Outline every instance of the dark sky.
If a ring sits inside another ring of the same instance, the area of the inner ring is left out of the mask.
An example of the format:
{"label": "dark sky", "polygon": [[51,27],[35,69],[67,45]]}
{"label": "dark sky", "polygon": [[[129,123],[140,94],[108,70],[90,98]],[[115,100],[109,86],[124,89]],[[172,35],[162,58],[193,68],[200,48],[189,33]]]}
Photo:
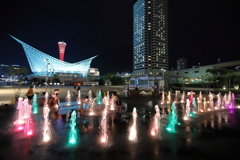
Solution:
{"label": "dark sky", "polygon": [[[76,62],[98,55],[91,63],[91,67],[99,68],[101,75],[112,72],[132,72],[132,50],[133,46],[132,42],[133,12],[133,5],[136,0],[1,0],[0,3],[0,64],[18,64],[24,66],[29,67],[25,54],[20,44],[7,35],[10,34],[37,49],[54,57],[59,58],[58,46],[57,41],[65,41],[67,44],[65,55],[65,61],[72,63]],[[240,16],[239,12],[240,4],[240,0],[169,0],[168,3],[169,18],[168,22],[169,26],[169,56],[170,68],[176,69],[176,60],[182,57],[186,58],[188,62],[188,67],[199,64],[206,65],[216,63],[218,58],[223,62],[240,60],[239,45],[240,47]]]}

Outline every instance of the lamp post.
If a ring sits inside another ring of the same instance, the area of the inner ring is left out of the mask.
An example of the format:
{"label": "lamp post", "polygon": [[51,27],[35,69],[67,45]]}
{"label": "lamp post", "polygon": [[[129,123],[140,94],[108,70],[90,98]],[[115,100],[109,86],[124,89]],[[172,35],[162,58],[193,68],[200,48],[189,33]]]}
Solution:
{"label": "lamp post", "polygon": [[45,93],[47,91],[47,87],[48,73],[48,65],[50,64],[48,60],[49,59],[45,59],[43,60],[47,62],[46,69],[46,73],[45,86]]}
{"label": "lamp post", "polygon": [[163,93],[164,91],[164,87],[165,83],[164,80],[165,82],[164,77],[164,72],[167,70],[161,69],[162,73],[163,78],[162,76],[163,86]]}

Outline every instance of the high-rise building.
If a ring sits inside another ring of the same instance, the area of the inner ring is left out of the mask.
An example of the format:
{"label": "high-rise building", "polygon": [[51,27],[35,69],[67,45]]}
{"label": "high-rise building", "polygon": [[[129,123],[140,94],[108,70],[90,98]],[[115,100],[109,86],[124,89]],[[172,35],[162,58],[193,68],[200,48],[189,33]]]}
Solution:
{"label": "high-rise building", "polygon": [[134,4],[133,27],[133,75],[153,74],[154,75],[161,74],[161,69],[168,69],[169,62],[168,61],[168,24],[167,19],[168,21],[167,8],[167,0],[139,0]]}
{"label": "high-rise building", "polygon": [[65,52],[66,44],[65,42],[58,42],[59,50],[60,58],[58,58],[62,61],[64,61],[64,56]]}

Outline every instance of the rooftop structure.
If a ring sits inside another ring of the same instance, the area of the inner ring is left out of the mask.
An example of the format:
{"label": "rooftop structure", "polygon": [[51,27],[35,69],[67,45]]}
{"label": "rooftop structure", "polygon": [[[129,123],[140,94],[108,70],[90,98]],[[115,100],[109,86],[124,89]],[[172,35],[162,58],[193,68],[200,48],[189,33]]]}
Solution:
{"label": "rooftop structure", "polygon": [[24,50],[26,55],[32,72],[36,75],[47,76],[51,76],[51,74],[59,73],[64,74],[64,73],[69,74],[75,74],[79,75],[83,77],[87,76],[88,70],[89,70],[91,61],[97,56],[92,57],[88,59],[78,62],[74,63],[70,63],[60,60],[49,55],[36,49],[20,40],[10,35],[11,37],[21,44]]}

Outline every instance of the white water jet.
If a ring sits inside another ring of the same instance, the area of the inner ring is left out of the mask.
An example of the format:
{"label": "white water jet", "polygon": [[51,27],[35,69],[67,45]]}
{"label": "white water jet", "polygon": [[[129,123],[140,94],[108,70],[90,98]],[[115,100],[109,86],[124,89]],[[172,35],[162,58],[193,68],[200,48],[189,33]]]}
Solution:
{"label": "white water jet", "polygon": [[157,136],[155,137],[159,136],[160,131],[159,133],[159,131],[161,126],[160,125],[161,121],[160,123],[161,118],[159,109],[158,105],[155,105],[156,114],[155,115],[152,121],[151,135],[153,136]]}
{"label": "white water jet", "polygon": [[198,103],[202,103],[202,94],[200,90],[199,95]]}
{"label": "white water jet", "polygon": [[185,91],[183,91],[181,101],[181,103],[185,103]]}
{"label": "white water jet", "polygon": [[69,89],[67,92],[66,101],[66,105],[69,106],[71,105],[71,95]]}
{"label": "white water jet", "polygon": [[217,107],[216,105],[215,109],[220,109],[222,100],[221,101],[221,96],[222,98],[220,91],[218,95],[217,96],[218,98],[217,103]]}
{"label": "white water jet", "polygon": [[89,90],[88,95],[90,102],[92,99],[92,92],[93,91]]}
{"label": "white water jet", "polygon": [[109,105],[110,104],[109,101],[110,100],[109,91],[107,91],[106,102],[105,106],[106,105]]}
{"label": "white water jet", "polygon": [[115,110],[115,101],[113,96],[111,99],[110,110]]}
{"label": "white water jet", "polygon": [[48,107],[48,92],[45,92],[45,96],[44,107]]}
{"label": "white water jet", "polygon": [[178,91],[176,89],[175,94],[174,103],[178,103]]}
{"label": "white water jet", "polygon": [[94,115],[95,113],[94,112],[94,108],[96,104],[95,102],[97,98],[93,99],[93,100],[89,102],[89,115]]}
{"label": "white water jet", "polygon": [[213,96],[211,92],[209,92],[209,104],[210,102],[209,106],[210,105],[208,109],[209,111],[212,110],[213,110],[214,103],[213,100]]}
{"label": "white water jet", "polygon": [[231,91],[229,91],[228,96],[227,103],[230,104],[231,102]]}
{"label": "white water jet", "polygon": [[49,111],[50,111],[48,107],[44,107],[43,109],[43,113],[44,119],[42,131],[43,137],[43,141],[46,142],[50,140],[51,138],[51,133],[50,124],[48,116],[49,116]]}
{"label": "white water jet", "polygon": [[203,99],[203,108],[205,112],[206,110],[206,106],[207,104],[205,96]]}
{"label": "white water jet", "polygon": [[[171,92],[169,90],[167,98],[167,104],[170,104],[171,102]],[[164,90],[163,93],[164,95]]]}
{"label": "white water jet", "polygon": [[162,91],[162,95],[161,104],[164,104],[165,96],[164,95],[164,91]]}
{"label": "white water jet", "polygon": [[189,99],[186,99],[186,110],[185,115],[183,119],[185,120],[189,120],[190,108],[190,103]]}
{"label": "white water jet", "polygon": [[107,107],[105,107],[103,112],[102,113],[102,117],[100,125],[100,135],[101,133],[100,138],[100,139],[102,143],[107,143],[108,139],[107,130]]}
{"label": "white water jet", "polygon": [[132,122],[131,126],[129,130],[129,140],[136,142],[137,140],[137,114],[135,106],[133,109],[132,118]]}
{"label": "white water jet", "polygon": [[80,104],[81,104],[81,91],[79,89],[78,94],[77,103]]}

